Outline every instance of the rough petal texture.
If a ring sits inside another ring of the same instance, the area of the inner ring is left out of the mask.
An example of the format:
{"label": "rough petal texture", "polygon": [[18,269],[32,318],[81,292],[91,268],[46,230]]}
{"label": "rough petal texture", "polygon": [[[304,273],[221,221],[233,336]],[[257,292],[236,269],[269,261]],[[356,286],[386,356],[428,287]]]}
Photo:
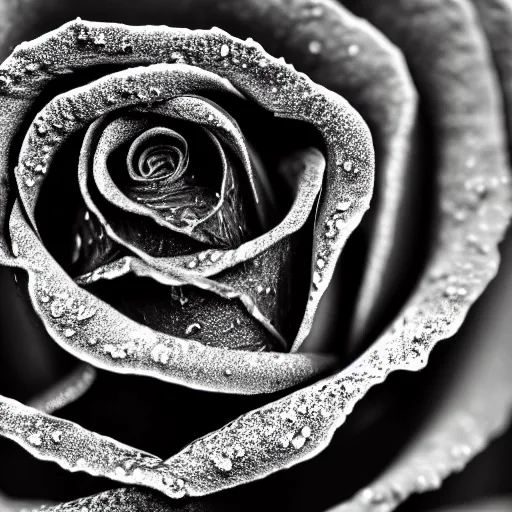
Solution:
{"label": "rough petal texture", "polygon": [[[470,2],[396,1],[380,5],[373,2],[347,2],[355,12],[369,18],[404,51],[420,93],[431,112],[437,165],[435,172],[438,184],[435,209],[438,216],[432,257],[417,289],[391,327],[359,359],[341,373],[244,416],[216,432],[193,443],[167,462],[187,480],[187,492],[192,495],[205,494],[253,480],[311,457],[326,446],[336,428],[371,386],[382,381],[389,372],[399,369],[417,370],[423,367],[434,344],[456,332],[468,310],[497,270],[497,243],[501,239],[510,214],[510,198],[500,97],[487,46]],[[335,27],[357,27],[354,34],[347,32],[346,60],[361,72],[361,82],[350,83],[352,73],[331,81],[340,87],[353,88],[353,103],[365,111],[384,159],[381,164],[385,183],[404,175],[406,162],[403,147],[411,143],[415,96],[401,56],[380,39],[381,35],[333,3],[277,2],[259,2],[249,16],[235,8],[231,19],[236,23],[245,17],[260,31],[272,29],[288,38],[290,54],[297,48],[290,34],[297,33],[304,55],[310,55],[313,71],[330,40],[306,29],[318,23],[327,14]],[[382,494],[365,492],[365,500],[354,505],[365,507],[393,506],[410,493],[436,483],[436,478],[444,476],[478,449],[486,438],[497,431],[509,406],[507,394],[499,395],[503,400],[485,402],[486,389],[500,389],[500,380],[508,378],[491,355],[497,353],[508,354],[496,337],[496,352],[486,352],[481,365],[468,358],[465,377],[458,388],[447,394],[447,403],[452,397],[457,407],[444,406],[418,442],[391,471],[389,481],[384,474]],[[382,188],[379,220],[374,227],[376,235],[366,282],[355,328],[355,339],[364,335],[364,319],[373,316],[383,295],[385,280],[378,282],[376,269],[388,261],[397,261],[390,253],[389,241],[398,239],[398,206],[404,199],[406,187]],[[380,88],[360,87],[368,77],[389,78],[387,92],[397,90],[397,98],[388,96],[382,101]],[[381,49],[385,58],[370,63],[375,75],[364,73],[364,43],[372,50]],[[466,438],[465,422],[469,416],[476,420],[467,446],[454,455],[452,441]],[[430,450],[425,450],[425,439],[439,445],[441,470]],[[412,461],[417,454],[430,466],[417,471]],[[296,349],[309,330],[309,316],[298,338]],[[233,8],[233,2],[220,2],[218,12]],[[472,410],[473,400],[485,404],[485,410]],[[325,233],[329,239],[337,223],[330,223]],[[320,284],[325,276],[318,274],[312,281]],[[318,75],[330,67],[318,66]],[[122,348],[119,359],[129,353]],[[394,489],[399,480],[401,490]]]}
{"label": "rough petal texture", "polygon": [[[308,303],[305,319],[298,335],[299,339],[308,332],[317,303],[326,287],[343,244],[367,208],[372,188],[373,154],[368,132],[361,120],[341,98],[311,82],[288,66],[268,56],[258,47],[245,44],[220,32],[194,32],[180,29],[152,28],[139,29],[107,24],[86,24],[78,20],[41,39],[18,48],[11,58],[4,62],[5,92],[14,95],[34,95],[34,86],[48,82],[52,70],[72,65],[77,67],[108,62],[144,63],[163,59],[162,54],[181,62],[194,64],[200,59],[201,71],[183,64],[161,64],[117,73],[55,99],[39,114],[24,142],[17,174],[21,197],[29,218],[34,222],[33,209],[46,173],[40,171],[50,167],[55,142],[60,142],[87,122],[116,108],[143,103],[152,95],[150,89],[158,89],[164,98],[176,75],[181,77],[178,87],[186,87],[192,76],[200,76],[203,86],[221,88],[225,86],[209,69],[230,80],[238,88],[277,115],[310,121],[324,136],[328,153],[327,179],[317,216],[317,229],[314,253],[322,252],[325,263],[323,270],[314,272],[312,298]],[[217,354],[219,369],[217,377],[198,378],[199,370],[180,372],[171,378],[190,385],[234,392],[251,389],[258,392],[271,389],[266,385],[246,386],[251,379],[241,370],[240,388],[235,383],[239,380],[228,359],[233,356],[223,352]],[[241,352],[236,357],[271,362],[282,356],[299,380],[278,377],[271,380],[284,387],[304,379],[303,370],[312,376],[325,367],[316,365],[317,357],[304,355],[284,356],[258,354],[252,355]],[[59,344],[70,349],[68,339],[84,339],[80,353],[99,352],[87,340],[106,337],[85,332],[83,324],[78,334],[62,311],[54,317],[49,300],[46,321],[54,324],[54,318],[61,318]],[[109,341],[103,348],[104,357],[116,362],[113,367],[129,368],[137,350],[131,341]],[[146,356],[149,367],[178,363],[165,344],[157,342]],[[17,240],[22,223],[19,214],[11,229],[15,254],[25,252],[17,261],[21,266],[29,254],[21,245],[29,240]],[[341,212],[338,208],[340,188],[346,198],[350,196],[350,208]],[[96,319],[82,318],[90,325],[100,325],[98,308],[91,303],[89,307]],[[195,367],[197,360],[186,341],[179,355],[186,351],[189,362]],[[40,252],[41,261],[25,264],[30,273],[47,258]],[[183,276],[193,276],[194,272],[188,266],[174,271]],[[309,367],[297,372],[293,362],[303,361]],[[326,236],[323,230],[328,216],[333,218]],[[129,38],[132,49],[127,56],[123,44]],[[73,48],[76,59],[70,60],[69,48]],[[224,44],[230,48],[228,55],[223,55]],[[104,46],[93,43],[98,38],[105,42]],[[228,57],[232,65],[220,66]],[[41,63],[50,54],[53,62]],[[292,102],[289,95],[302,100]],[[177,280],[174,284],[182,284],[187,281]],[[239,360],[235,367],[242,369]],[[209,52],[203,52],[205,43]],[[181,49],[179,58],[174,54]],[[26,75],[27,65],[31,71]],[[31,244],[38,243],[34,237]]]}

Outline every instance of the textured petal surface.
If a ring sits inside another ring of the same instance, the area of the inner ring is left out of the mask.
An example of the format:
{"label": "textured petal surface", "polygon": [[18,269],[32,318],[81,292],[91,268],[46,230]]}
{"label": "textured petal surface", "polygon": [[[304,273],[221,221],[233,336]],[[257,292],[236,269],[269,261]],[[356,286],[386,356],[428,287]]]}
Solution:
{"label": "textured petal surface", "polygon": [[[389,372],[400,369],[417,370],[425,366],[428,355],[437,342],[454,334],[460,326],[470,306],[496,273],[498,263],[497,244],[502,237],[510,215],[510,194],[499,92],[483,37],[475,22],[474,13],[465,2],[450,3],[450,11],[442,2],[417,2],[404,4],[398,1],[385,3],[380,10],[372,3],[371,14],[388,32],[394,30],[395,37],[416,37],[414,69],[422,80],[430,106],[437,113],[436,126],[439,166],[438,227],[435,249],[420,285],[394,323],[372,347],[340,374],[244,416],[222,429],[194,443],[169,461],[172,466],[184,469],[198,467],[188,478],[192,494],[205,494],[263,476],[311,457],[326,446],[335,430],[370,387],[382,381]],[[219,472],[214,463],[216,455],[231,446],[235,439],[243,441],[246,457],[245,462],[233,462],[227,476]],[[444,65],[455,54],[459,55],[457,67]],[[427,42],[429,61],[418,49]],[[254,431],[269,432],[264,438],[254,439]],[[415,21],[414,31],[407,21],[413,14]],[[479,182],[483,185],[486,194],[478,194]]]}

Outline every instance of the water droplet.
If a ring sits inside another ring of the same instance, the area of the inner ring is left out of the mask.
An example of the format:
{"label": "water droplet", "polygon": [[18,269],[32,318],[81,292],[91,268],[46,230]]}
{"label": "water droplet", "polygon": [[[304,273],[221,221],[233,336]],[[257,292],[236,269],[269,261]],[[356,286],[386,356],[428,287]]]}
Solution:
{"label": "water droplet", "polygon": [[220,53],[221,57],[227,57],[230,51],[229,47],[227,44],[223,44],[220,49]]}
{"label": "water droplet", "polygon": [[306,441],[306,438],[300,434],[296,436],[291,440],[291,444],[295,447],[293,448],[299,449],[303,447]]}
{"label": "water droplet", "polygon": [[467,168],[472,168],[475,166],[476,162],[476,158],[473,156],[469,156],[466,160],[465,164]]}
{"label": "water droplet", "polygon": [[70,328],[67,328],[66,330],[65,328],[64,335],[67,339],[68,338],[72,337],[75,333],[76,331]]}
{"label": "water droplet", "polygon": [[34,446],[41,446],[42,444],[41,434],[39,433],[33,433],[27,438],[28,442]]}
{"label": "water droplet", "polygon": [[371,504],[374,498],[374,493],[372,489],[370,488],[366,488],[361,491],[360,490],[359,496],[362,502],[364,503]]}
{"label": "water droplet", "polygon": [[35,62],[31,63],[30,63],[25,66],[25,70],[30,73],[37,71],[40,67],[40,64]]}
{"label": "water droplet", "polygon": [[10,78],[4,75],[0,75],[0,87],[5,88],[3,87],[7,87],[10,84],[11,80]]}
{"label": "water droplet", "polygon": [[17,258],[19,255],[19,246],[17,242],[16,241],[12,241],[12,244],[11,244],[13,256]]}
{"label": "water droplet", "polygon": [[194,323],[189,325],[188,325],[185,331],[185,334],[188,335],[199,332],[201,329],[201,325],[198,323]]}
{"label": "water droplet", "polygon": [[311,16],[315,18],[319,18],[322,17],[323,13],[323,10],[321,6],[314,6],[311,10],[310,12]]}
{"label": "water droplet", "polygon": [[222,256],[222,252],[218,251],[215,251],[210,254],[210,260],[213,262],[217,262]]}
{"label": "water droplet", "polygon": [[321,52],[322,48],[322,44],[318,41],[314,40],[309,43],[308,48],[311,54],[317,55]]}
{"label": "water droplet", "polygon": [[246,455],[246,451],[245,450],[242,446],[238,445],[235,445],[233,448],[235,457],[240,458],[244,457]]}
{"label": "water droplet", "polygon": [[33,178],[29,177],[30,178],[26,178],[25,183],[28,187],[32,187],[35,183],[35,180]]}
{"label": "water droplet", "polygon": [[191,269],[195,268],[197,265],[197,261],[198,260],[194,259],[192,260],[187,263],[187,267]]}
{"label": "water droplet", "polygon": [[50,309],[51,316],[55,318],[59,318],[60,317],[64,314],[65,310],[65,305],[63,301],[59,299],[57,299],[51,304]]}
{"label": "water droplet", "polygon": [[180,62],[184,61],[184,59],[181,53],[179,52],[172,52],[171,57],[171,61],[174,62]]}
{"label": "water droplet", "polygon": [[125,469],[119,466],[120,467],[116,467],[114,471],[116,477],[121,478],[126,476],[126,472]]}
{"label": "water droplet", "polygon": [[351,171],[353,167],[353,163],[350,161],[346,161],[345,163],[344,161],[343,168],[347,171]]}
{"label": "water droplet", "polygon": [[311,433],[311,428],[308,426],[304,426],[301,431],[301,435],[306,439],[310,437],[312,432]]}
{"label": "water droplet", "polygon": [[348,48],[348,55],[354,57],[352,56],[356,56],[359,53],[360,49],[360,47],[356,44],[350,44]]}
{"label": "water droplet", "polygon": [[62,439],[62,431],[61,431],[58,430],[51,433],[52,440],[56,443],[60,443]]}
{"label": "water droplet", "polygon": [[123,38],[121,45],[121,50],[125,53],[132,53],[133,49],[133,47],[132,43],[129,38],[125,38],[127,37]]}
{"label": "water droplet", "polygon": [[336,209],[339,211],[345,211],[349,209],[351,205],[351,201],[341,201],[337,203]]}
{"label": "water droplet", "polygon": [[77,312],[77,320],[81,321],[86,320],[92,317],[96,314],[96,310],[92,309],[87,309],[85,305],[80,305]]}
{"label": "water droplet", "polygon": [[321,276],[316,270],[313,274],[313,276],[312,280],[315,287],[319,287],[318,286],[321,281]]}
{"label": "water droplet", "polygon": [[37,134],[41,136],[45,136],[48,132],[48,127],[46,126],[40,121],[37,125],[36,130]]}
{"label": "water droplet", "polygon": [[224,369],[226,370],[224,372],[225,376],[229,377],[232,376],[232,370],[228,369]]}
{"label": "water droplet", "polygon": [[149,91],[151,96],[156,97],[160,95],[161,93],[160,89],[159,89],[155,87],[150,87]]}
{"label": "water droplet", "polygon": [[317,261],[317,266],[319,269],[323,269],[325,265],[325,262],[322,258],[318,258]]}
{"label": "water droplet", "polygon": [[278,92],[278,88],[274,86],[275,87],[271,87],[273,88],[271,89],[273,93],[277,93]]}
{"label": "water droplet", "polygon": [[105,34],[104,33],[100,33],[95,37],[93,41],[94,45],[99,46],[105,46],[106,44]]}
{"label": "water droplet", "polygon": [[228,472],[232,470],[232,462],[230,458],[224,457],[220,455],[212,455],[210,458],[217,469],[224,472]]}

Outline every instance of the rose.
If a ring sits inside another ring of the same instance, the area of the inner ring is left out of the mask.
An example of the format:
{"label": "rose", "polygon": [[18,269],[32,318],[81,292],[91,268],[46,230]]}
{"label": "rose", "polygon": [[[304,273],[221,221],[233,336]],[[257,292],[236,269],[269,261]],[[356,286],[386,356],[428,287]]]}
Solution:
{"label": "rose", "polygon": [[[337,379],[344,378],[350,382],[343,382],[344,387],[344,391],[341,395],[335,393],[337,387],[341,384],[334,379],[329,382],[332,389],[326,388],[323,392],[331,391],[334,396],[324,401],[325,408],[318,411],[321,416],[325,414],[327,419],[331,415],[330,420],[336,423],[340,422],[339,412],[334,413],[330,408],[339,404],[335,401],[339,399],[350,409],[351,407],[351,400],[344,400],[347,398],[355,399],[357,394],[363,393],[365,387],[372,383],[372,379],[379,380],[383,372],[397,367],[410,365],[410,361],[400,361],[396,356],[391,355],[389,361],[382,361],[382,356],[386,356],[386,347],[396,347],[396,338],[402,341],[406,350],[413,359],[422,359],[421,350],[429,351],[434,338],[439,338],[443,336],[443,331],[448,332],[452,332],[456,327],[459,316],[464,314],[471,299],[475,298],[482,286],[484,281],[489,278],[492,273],[489,269],[483,268],[480,275],[476,274],[472,276],[477,282],[468,283],[468,286],[462,286],[468,277],[468,270],[467,261],[464,261],[467,267],[463,268],[465,275],[461,275],[460,268],[458,273],[450,267],[450,259],[456,260],[453,256],[454,251],[457,255],[457,259],[462,259],[460,253],[467,251],[469,254],[464,254],[470,262],[486,264],[490,259],[488,252],[492,252],[492,241],[499,235],[500,227],[494,219],[486,224],[492,228],[490,232],[479,232],[480,239],[471,231],[475,228],[475,223],[472,219],[476,216],[473,211],[478,205],[477,214],[480,222],[483,218],[482,224],[485,224],[485,217],[490,214],[488,205],[499,205],[502,198],[506,193],[506,189],[500,190],[499,176],[504,176],[499,174],[504,168],[501,144],[500,139],[501,135],[497,126],[498,109],[492,102],[496,96],[492,91],[492,78],[487,77],[483,81],[483,85],[478,81],[478,87],[492,92],[489,94],[480,95],[485,98],[490,98],[490,105],[487,106],[485,121],[482,125],[488,130],[491,130],[492,136],[488,139],[476,140],[477,143],[481,143],[485,146],[485,142],[495,137],[493,144],[496,142],[498,147],[494,148],[492,144],[489,145],[492,149],[485,147],[485,152],[490,152],[492,156],[492,162],[486,161],[486,163],[491,169],[493,161],[497,167],[492,171],[498,174],[487,176],[489,183],[484,183],[485,180],[480,179],[468,180],[469,186],[469,190],[467,195],[457,193],[457,186],[462,180],[458,181],[456,176],[448,173],[447,169],[452,165],[456,169],[460,169],[461,165],[458,161],[461,157],[462,150],[467,142],[465,138],[467,131],[463,131],[456,122],[458,118],[452,118],[448,115],[439,122],[438,128],[442,130],[442,137],[448,140],[458,142],[454,146],[457,151],[455,156],[448,152],[449,147],[446,142],[439,144],[439,149],[441,156],[441,163],[439,173],[442,176],[449,176],[445,179],[452,188],[443,189],[439,195],[448,199],[451,203],[445,203],[445,207],[450,215],[454,217],[453,223],[461,223],[454,226],[446,221],[441,221],[439,229],[443,235],[445,228],[448,232],[450,236],[446,235],[443,242],[432,260],[434,262],[438,261],[441,267],[441,272],[437,271],[430,275],[431,282],[425,284],[421,290],[412,300],[413,306],[415,300],[420,301],[424,298],[427,302],[427,312],[412,308],[405,309],[405,317],[409,323],[404,326],[399,318],[397,322],[398,328],[395,334],[391,331],[375,346],[379,351],[372,350],[368,351],[363,358],[359,360],[359,364],[352,367],[350,370],[355,369],[354,373],[347,372]],[[390,138],[389,133],[384,129],[395,123],[391,122],[385,127],[377,122],[382,111],[375,108],[375,126],[382,131],[382,138],[377,138],[383,145],[382,151],[386,157],[382,165],[386,173],[399,172],[402,167],[401,163],[392,158],[393,154],[397,154],[403,156],[401,149],[397,153],[393,153],[392,149],[407,140],[408,123],[410,119],[405,117],[399,119],[396,123],[395,138],[391,137],[392,143],[388,146],[384,143]],[[411,480],[412,477],[416,478],[416,474],[411,469],[409,465],[406,466],[408,473],[407,478],[404,477],[405,483],[405,487],[397,497],[397,492],[388,494],[385,486],[382,497],[368,498],[371,494],[368,492],[362,494],[362,499],[384,500],[396,501],[404,498],[407,493],[415,490],[416,486],[427,487],[435,483],[435,477],[431,483],[424,477],[417,480]],[[325,423],[318,425],[318,431],[310,432],[306,430],[293,438],[289,441],[296,441],[288,446],[290,449],[302,444],[297,450],[305,447],[306,449],[301,451],[300,457],[306,456],[325,441],[320,439],[322,432],[319,431],[324,427],[329,431],[329,425],[327,420]],[[383,24],[383,28],[387,27],[391,32],[393,38],[399,39],[401,34],[399,30],[406,25],[395,24],[399,28],[394,28],[390,21],[385,19],[385,14],[380,13],[375,6],[366,14],[369,16],[374,16]],[[422,332],[422,324],[425,325],[425,317],[432,316],[435,320],[438,313],[434,308],[441,308],[442,313],[447,308],[450,313],[450,318],[446,314],[439,319],[441,323],[437,331],[431,332],[433,327],[427,325],[427,329]],[[219,472],[228,467],[229,463],[226,461],[230,458],[221,454],[217,457],[213,453],[214,459],[209,461],[209,466],[204,465],[217,473],[213,473],[218,476]],[[285,434],[289,433],[291,429],[290,427],[295,426],[295,421],[290,417],[294,411],[279,411],[284,413],[284,417],[273,418],[279,422],[282,421],[287,430]],[[377,217],[381,225],[385,225],[386,221],[393,218],[393,207],[381,207],[382,212]],[[487,62],[482,57],[478,49],[479,40],[473,32],[471,34],[477,42],[475,43],[476,49],[471,57],[470,62],[473,64],[477,63],[482,67],[482,61]],[[318,392],[319,404],[323,399],[322,388],[326,383],[322,384],[311,388],[303,393],[308,399],[312,399],[313,393]],[[288,401],[278,402],[273,406],[266,410],[278,409],[281,407],[288,407],[291,401],[297,400],[303,395],[295,394],[290,397]],[[435,111],[439,111],[447,107],[447,102],[442,94],[440,100],[434,101],[430,92],[430,100],[435,106]],[[481,197],[473,197],[485,195],[481,184],[490,186],[492,197],[484,197],[482,202],[483,206],[479,206]],[[375,107],[375,104],[365,104],[364,100],[368,98],[363,95],[359,100],[361,111],[366,110],[373,110],[369,107]],[[467,166],[470,170],[475,167],[477,156],[469,154],[467,161]],[[461,456],[454,458],[457,460],[451,464],[459,465],[462,459],[466,458],[469,454],[464,453],[468,451],[465,448],[461,450]],[[314,45],[310,45],[313,54],[316,54],[318,48],[322,48],[321,43],[317,39],[313,39]],[[328,11],[330,14],[334,13],[339,17],[335,19],[339,22],[341,14],[336,8],[331,12],[332,6],[320,6]],[[375,254],[381,253],[380,259],[382,260],[382,253],[386,254],[386,247],[376,243],[376,247]],[[347,386],[355,380],[357,383],[358,378],[362,379],[363,386],[351,389]],[[433,86],[426,89],[427,94],[429,90],[436,92],[436,79],[440,79],[435,73],[431,73],[434,77],[432,81]],[[349,47],[348,56],[356,56],[351,54],[355,54],[362,49],[358,46]],[[364,305],[369,303],[362,302],[362,304],[359,315],[364,318],[365,312],[371,309]],[[402,74],[401,87],[397,89],[402,92],[409,85],[406,78],[404,79]],[[390,239],[389,235],[378,237],[379,229],[377,229],[377,233],[374,239],[385,242]],[[214,479],[214,485],[226,485],[226,479],[223,479],[219,482]],[[364,367],[361,363],[370,360],[375,366]],[[455,325],[442,325],[445,319],[455,322]],[[230,435],[228,431],[224,430],[217,437],[222,440],[222,436]],[[385,194],[393,195],[393,191],[388,187],[384,187]],[[483,149],[479,146],[477,149],[471,148],[476,154],[480,155]],[[455,104],[452,111],[448,110],[448,114],[455,113],[460,106]],[[426,460],[432,454],[437,453],[431,449],[425,454]],[[454,443],[451,436],[447,435],[448,440],[446,444],[449,446]],[[259,447],[263,450],[273,448],[264,445],[266,443],[260,443]],[[481,120],[471,110],[471,117],[474,123],[476,119]],[[371,269],[376,268],[376,264],[370,265],[368,267],[369,276],[371,275]],[[285,456],[290,456],[288,451],[286,454],[281,454],[287,463],[291,462]],[[318,10],[310,13],[311,17],[317,18]],[[382,105],[386,103],[378,97],[380,109],[383,109]],[[416,345],[408,345],[410,339],[416,339]],[[249,431],[261,431],[261,429],[254,429],[254,425],[250,425]],[[365,374],[358,377],[357,370],[364,370]],[[449,418],[450,422],[452,416],[456,417],[457,411],[452,411]],[[447,87],[448,95],[455,93],[453,89]],[[393,15],[397,19],[401,19],[397,15],[397,11],[393,9]],[[472,89],[475,88],[475,80],[467,80],[472,84]],[[276,22],[276,26],[286,26],[282,19],[280,24]],[[366,375],[368,368],[374,368],[370,375]],[[415,72],[425,80],[425,75],[418,71]],[[467,13],[463,11],[465,21],[469,19]],[[235,478],[240,477],[243,479],[247,475],[235,475]],[[392,109],[384,114],[388,116],[394,111]],[[412,487],[406,487],[409,482],[415,483]],[[427,25],[431,27],[435,25],[428,20]],[[462,410],[464,407],[464,400],[460,399]],[[404,112],[407,113],[407,105],[402,107]],[[371,277],[368,276],[366,283],[371,283]],[[325,51],[328,41],[323,41]],[[369,262],[379,261],[379,256]],[[460,441],[461,434],[457,433],[458,441]],[[179,465],[180,458],[173,462]],[[467,22],[471,29],[475,32],[471,24]],[[371,289],[371,285],[366,285],[366,289]],[[382,87],[382,83],[379,83],[379,91]],[[475,108],[471,101],[467,103]],[[387,205],[387,199],[381,201]],[[446,154],[442,149],[447,147]],[[438,62],[444,62],[439,57]],[[372,97],[372,92],[366,94]],[[458,243],[463,239],[465,243]],[[399,9],[399,6],[394,6],[395,9]],[[354,103],[358,104],[357,97]],[[283,436],[286,444],[286,435]],[[442,73],[439,71],[441,78],[443,77]],[[255,477],[253,473],[249,478]],[[407,46],[402,44],[402,47],[407,48]],[[412,15],[409,11],[406,15]],[[176,485],[176,479],[172,482]],[[386,161],[390,162],[387,167]],[[446,463],[444,459],[440,462]],[[399,471],[397,476],[401,477]],[[449,180],[454,180],[451,184]],[[447,256],[447,254],[452,254],[452,256]],[[379,369],[382,364],[383,369]],[[429,82],[425,83],[428,87]],[[274,460],[272,465],[277,462]],[[457,9],[455,6],[451,9]],[[448,16],[449,21],[452,19]],[[420,79],[419,83],[423,83]],[[484,239],[488,236],[488,240]],[[493,357],[490,361],[494,361]],[[292,454],[297,453],[292,451]],[[474,174],[476,177],[476,170]],[[310,417],[309,410],[308,417]],[[352,23],[354,22],[349,18]],[[350,91],[349,87],[346,88]],[[421,360],[419,366],[421,366]]]}

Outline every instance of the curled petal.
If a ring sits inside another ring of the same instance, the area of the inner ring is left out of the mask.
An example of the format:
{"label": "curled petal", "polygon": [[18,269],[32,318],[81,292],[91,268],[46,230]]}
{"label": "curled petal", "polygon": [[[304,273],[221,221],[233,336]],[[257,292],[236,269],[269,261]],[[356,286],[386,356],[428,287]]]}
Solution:
{"label": "curled petal", "polygon": [[[337,259],[347,238],[360,221],[368,207],[373,185],[373,152],[369,132],[361,119],[339,96],[318,86],[286,64],[271,57],[253,42],[245,43],[220,31],[193,31],[160,27],[131,28],[120,25],[82,22],[78,21],[16,49],[12,56],[3,63],[2,70],[6,77],[18,77],[5,88],[8,94],[33,95],[37,86],[47,83],[53,69],[89,66],[95,62],[149,63],[162,60],[162,55],[180,54],[176,58],[182,63],[199,65],[204,70],[213,71],[230,82],[248,97],[277,115],[312,123],[322,135],[327,149],[327,177],[318,208],[313,260],[323,259],[323,267],[312,272],[311,298],[295,346],[309,333],[313,314],[334,270]],[[113,74],[119,79],[133,77],[141,82],[127,85],[105,78],[97,92],[102,101],[91,101],[92,87],[77,90],[89,93],[81,96],[85,103],[53,103],[55,108],[45,111],[47,118],[40,117],[39,131],[50,139],[63,136],[55,126],[64,126],[66,132],[75,130],[85,122],[121,106],[134,105],[150,98],[150,87],[166,87],[165,65],[155,65],[150,72],[152,85],[144,78],[146,70],[135,70]],[[35,169],[45,167],[51,159],[43,150],[45,144],[38,139],[36,130],[31,153],[23,152],[35,166],[33,171],[21,161],[17,173],[21,196],[31,221],[40,180]],[[41,66],[44,60],[44,73],[18,73],[28,65]],[[131,52],[127,56],[122,50],[127,39],[131,41]],[[100,48],[91,43],[97,36],[106,42]],[[340,202],[350,203],[349,207],[340,212],[338,206]],[[87,44],[79,33],[86,33]],[[132,99],[119,99],[124,94]]]}
{"label": "curled petal", "polygon": [[[30,512],[70,512],[102,512],[106,511],[111,512],[137,512],[141,511],[162,512],[212,512],[217,509],[205,503],[171,500],[165,499],[157,493],[148,490],[131,487],[111,490],[92,496],[78,499],[71,502],[59,504],[54,506],[45,506],[40,509],[31,510]],[[11,512],[10,509],[4,512]]]}
{"label": "curled petal", "polygon": [[453,473],[460,471],[497,436],[504,432],[509,425],[512,408],[512,376],[510,370],[512,362],[512,346],[509,335],[509,308],[512,292],[512,280],[510,264],[512,241],[507,239],[504,254],[507,262],[496,281],[491,286],[475,309],[474,321],[468,320],[468,328],[459,334],[459,348],[457,361],[449,367],[448,385],[442,392],[437,404],[421,429],[403,451],[377,479],[347,502],[332,509],[332,512],[347,512],[393,510],[414,493],[421,493],[434,490],[440,487],[443,480]]}
{"label": "curled petal", "polygon": [[45,391],[30,401],[28,405],[47,414],[51,414],[56,411],[77,400],[86,393],[94,382],[96,377],[96,370],[88,364],[81,364],[67,376],[49,389]]}
{"label": "curled petal", "polygon": [[162,463],[161,459],[85,429],[69,421],[47,415],[13,400],[0,396],[0,434],[14,441],[38,459],[55,462],[69,471],[83,471],[95,476],[103,476],[122,483],[141,485],[158,490],[171,497],[182,497],[185,493],[185,483],[174,475],[167,466]]}
{"label": "curled petal", "polygon": [[24,218],[17,203],[12,211],[10,228],[13,241],[18,248],[18,263],[29,272],[29,293],[34,308],[55,341],[74,356],[97,367],[120,373],[128,373],[146,375],[170,382],[180,383],[194,388],[246,394],[272,392],[300,383],[325,370],[333,361],[325,356],[306,354],[282,354],[224,350],[206,346],[198,342],[176,338],[153,330],[129,319],[75,284],[56,263],[47,252]]}
{"label": "curled petal", "polygon": [[[190,493],[197,495],[206,494],[254,480],[312,457],[327,446],[334,432],[371,387],[383,381],[390,372],[398,370],[419,370],[426,365],[428,356],[437,342],[451,336],[458,330],[471,306],[496,273],[498,265],[497,245],[503,236],[510,216],[510,187],[502,127],[501,106],[497,85],[482,36],[467,3],[436,3],[435,8],[425,9],[422,1],[405,4],[397,0],[382,5],[372,2],[368,12],[397,37],[416,37],[417,45],[409,58],[420,84],[426,82],[425,95],[435,109],[438,134],[437,147],[440,159],[439,178],[440,185],[437,209],[439,220],[435,249],[419,285],[394,323],[362,356],[340,373],[239,418],[230,424],[194,442],[167,462],[172,466],[189,471]],[[227,474],[218,470],[214,460],[238,441],[243,445],[245,457],[239,462],[234,459]],[[442,66],[446,59],[457,54],[458,69]],[[424,44],[428,45],[429,62],[418,50]],[[487,193],[479,195],[475,188],[480,182]],[[256,439],[250,434],[255,431],[269,433]],[[414,28],[407,21],[412,14],[415,19]],[[456,212],[464,212],[464,222],[460,218]]]}
{"label": "curled petal", "polygon": [[[296,184],[295,198],[292,206],[285,218],[276,226],[263,235],[244,243],[238,248],[224,251],[215,249],[209,249],[192,256],[178,256],[166,258],[152,258],[142,252],[138,256],[156,269],[189,268],[187,275],[194,277],[202,276],[206,277],[218,274],[225,270],[252,259],[263,253],[303,227],[310,214],[322,184],[323,177],[324,159],[318,150],[310,149],[298,152],[282,163],[281,174],[285,175],[289,174],[295,176],[294,180]],[[82,284],[89,284],[103,278],[110,279],[123,275],[131,270],[122,263],[127,260],[123,258],[80,277],[78,281]],[[91,202],[90,206],[101,217],[101,213]],[[115,240],[116,234],[111,229],[109,233]],[[102,217],[108,231],[108,221]]]}

